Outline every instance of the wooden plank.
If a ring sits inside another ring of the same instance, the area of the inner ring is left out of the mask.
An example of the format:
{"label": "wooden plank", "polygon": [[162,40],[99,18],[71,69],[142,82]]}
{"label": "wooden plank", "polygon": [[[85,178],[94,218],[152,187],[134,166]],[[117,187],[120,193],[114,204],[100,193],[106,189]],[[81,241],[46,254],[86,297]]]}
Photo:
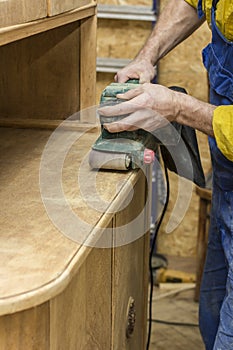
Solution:
{"label": "wooden plank", "polygon": [[49,327],[49,303],[45,303],[40,306],[17,313],[0,317],[0,350],[17,350],[21,349],[46,350],[50,350]]}
{"label": "wooden plank", "polygon": [[106,249],[94,248],[89,255],[85,262],[64,292],[50,301],[50,306],[51,313],[50,318],[51,331],[50,342],[51,350],[62,350],[67,349],[71,350],[84,349],[93,349],[97,350],[110,349],[111,337],[111,249]]}
{"label": "wooden plank", "polygon": [[86,6],[66,12],[64,14],[40,20],[37,20],[23,24],[6,27],[0,29],[0,46],[28,37],[50,30],[73,22],[78,21],[84,18],[95,15],[96,11],[96,5],[94,1],[92,3]]}
{"label": "wooden plank", "polygon": [[28,128],[39,129],[53,130],[59,127],[60,129],[65,130],[73,130],[91,132],[96,132],[99,126],[95,124],[81,123],[78,121],[66,120],[60,121],[62,120],[57,120],[35,119],[20,119],[4,118],[0,118],[0,127],[10,127],[28,129]]}
{"label": "wooden plank", "polygon": [[89,3],[93,3],[92,0],[68,0],[64,1],[56,0],[48,0],[48,16],[52,16],[56,15],[61,14],[70,10],[74,10],[73,9],[82,7],[91,4]]}
{"label": "wooden plank", "polygon": [[5,0],[0,2],[0,28],[10,26],[31,21],[47,17],[47,0],[20,0],[22,1],[14,0]]}
{"label": "wooden plank", "polygon": [[[80,50],[81,54],[80,61],[80,108],[82,111],[90,107],[95,105],[96,99],[96,29],[97,23],[96,25],[97,18],[96,16],[83,20],[82,19],[80,30],[81,49]],[[81,122],[89,122],[96,123],[96,115],[92,113],[89,117],[86,112],[81,115]]]}

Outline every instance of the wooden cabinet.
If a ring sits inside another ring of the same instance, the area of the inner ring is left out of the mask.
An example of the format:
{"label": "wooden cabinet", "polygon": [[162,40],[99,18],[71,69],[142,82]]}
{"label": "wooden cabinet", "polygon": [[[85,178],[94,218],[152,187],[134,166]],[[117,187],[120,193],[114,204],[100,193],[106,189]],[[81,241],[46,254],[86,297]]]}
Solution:
{"label": "wooden cabinet", "polygon": [[[82,151],[75,144],[67,155],[63,170],[63,187],[66,198],[74,213],[91,227],[85,234],[84,242],[88,241],[88,244],[73,240],[57,229],[46,213],[41,197],[39,182],[39,171],[41,164],[41,156],[51,131],[39,130],[1,128],[1,177],[1,235],[0,239],[1,253],[0,276],[0,350],[32,349],[45,350],[107,349],[116,350],[120,349],[141,350],[145,349],[147,309],[148,255],[149,243],[147,231],[149,214],[146,203],[146,181],[142,170],[129,173],[105,172],[100,173],[96,182],[97,190],[105,196],[106,203],[101,212],[92,208],[95,204],[95,199],[91,192],[87,192],[85,197],[81,196],[79,188],[75,188],[75,176],[82,160],[83,155],[97,136],[96,132],[88,133],[82,137]],[[91,171],[86,164],[81,168],[84,178],[91,177]],[[136,229],[130,222],[141,215]],[[105,236],[109,237],[107,243],[98,244]],[[133,308],[130,315],[129,304],[133,300]],[[65,136],[69,137],[73,131],[65,131]],[[85,203],[89,194],[89,208]],[[132,322],[132,313],[136,315],[136,320]],[[128,198],[132,198],[127,205]]]}
{"label": "wooden cabinet", "polygon": [[[41,188],[44,154],[54,129],[70,115],[95,105],[95,77],[96,3],[90,2],[84,6],[74,2],[60,2],[59,15],[0,29],[0,162],[1,204],[0,227],[0,350],[94,350],[145,350],[147,308],[149,207],[147,199],[147,182],[143,171],[124,172],[93,172],[83,161],[99,133],[93,113],[80,113],[75,121],[66,120],[57,132],[62,138],[44,167],[48,170],[48,190],[45,197]],[[49,193],[58,172],[50,170],[51,163],[56,164],[65,141],[75,136],[77,140],[70,147],[64,159],[61,170],[62,190],[71,213],[87,225],[75,225],[65,217],[61,202]],[[59,207],[56,218],[64,220],[74,235],[68,236],[52,218],[46,206],[48,200]],[[88,179],[95,177],[95,187],[101,198],[96,200],[90,183],[86,185]],[[84,179],[85,195],[81,191],[77,175],[80,171]],[[102,199],[104,206],[100,212],[95,206]],[[129,223],[138,217],[137,230]],[[85,236],[81,241],[75,237],[80,234]],[[150,175],[150,168],[145,170]]]}

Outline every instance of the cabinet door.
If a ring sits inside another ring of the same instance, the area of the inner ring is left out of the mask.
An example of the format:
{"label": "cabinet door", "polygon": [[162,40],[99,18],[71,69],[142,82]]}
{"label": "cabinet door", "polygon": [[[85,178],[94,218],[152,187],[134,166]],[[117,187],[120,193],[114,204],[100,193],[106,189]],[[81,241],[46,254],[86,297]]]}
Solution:
{"label": "cabinet door", "polygon": [[79,8],[88,4],[94,3],[96,1],[88,0],[68,0],[64,1],[56,0],[49,0],[48,3],[48,16],[52,16],[63,13],[67,11],[72,10],[76,8]]}
{"label": "cabinet door", "polygon": [[23,23],[41,18],[47,17],[47,0],[20,0],[22,1],[14,0],[6,0],[4,1],[0,1],[0,27],[4,27]]}
{"label": "cabinet door", "polygon": [[100,248],[90,248],[91,251],[67,288],[58,296],[51,301],[50,326],[51,337],[50,338],[50,350],[76,350],[78,349],[87,350],[91,349],[96,350],[110,349],[111,339],[111,248],[104,249]]}
{"label": "cabinet door", "polygon": [[[114,235],[115,241],[120,245],[113,249],[113,290],[112,294],[113,320],[112,350],[145,350],[146,334],[147,306],[148,272],[149,234],[144,234],[147,211],[145,211],[138,224],[134,234],[141,230],[142,234],[140,238],[133,240],[133,236],[134,232],[130,232],[131,230],[130,225],[125,227],[125,232],[121,230],[122,225],[126,224],[140,214],[145,204],[145,180],[142,175],[134,188],[134,195],[130,204],[123,210],[116,215],[115,230]],[[118,234],[123,235],[132,235],[132,242],[121,246],[119,243]]]}

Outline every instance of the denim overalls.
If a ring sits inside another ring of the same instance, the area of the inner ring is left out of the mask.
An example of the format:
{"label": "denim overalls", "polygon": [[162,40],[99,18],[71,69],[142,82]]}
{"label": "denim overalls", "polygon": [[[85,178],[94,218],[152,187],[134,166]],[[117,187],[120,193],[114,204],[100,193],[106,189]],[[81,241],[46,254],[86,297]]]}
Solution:
{"label": "denim overalls", "polygon": [[[214,138],[209,137],[209,142],[211,154],[213,173],[213,192],[208,247],[206,260],[201,287],[200,298],[200,328],[207,350],[233,350],[233,162],[229,161],[220,151],[217,146]],[[218,28],[215,21],[215,10],[217,1],[213,1],[212,6],[212,18],[211,22],[212,36],[212,41],[203,51],[203,61],[209,75],[210,89],[210,102],[215,105],[226,105],[233,104],[233,42],[229,42],[222,34]],[[203,16],[202,7],[202,1],[199,0],[198,7],[199,16]]]}

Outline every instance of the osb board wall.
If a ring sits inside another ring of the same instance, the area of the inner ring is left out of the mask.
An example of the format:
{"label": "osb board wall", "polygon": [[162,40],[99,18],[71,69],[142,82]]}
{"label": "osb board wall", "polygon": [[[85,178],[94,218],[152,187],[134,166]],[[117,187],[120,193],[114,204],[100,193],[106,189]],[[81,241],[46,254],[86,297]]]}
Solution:
{"label": "osb board wall", "polygon": [[[150,33],[153,25],[149,22],[122,20],[97,19],[97,57],[103,57],[120,58],[133,59],[136,55]],[[113,81],[114,75],[113,73],[97,73],[97,94],[96,101],[98,105],[101,93],[104,88]],[[136,2],[135,0],[100,0],[97,4],[120,5],[124,5],[151,6],[152,2],[149,0],[141,0]]]}
{"label": "osb board wall", "polygon": [[[208,26],[205,24],[189,38],[177,47],[164,58],[160,61],[159,68],[159,75],[158,82],[166,86],[173,85],[178,85],[184,87],[189,94],[204,101],[208,101],[208,85],[206,72],[202,64],[201,51],[210,40],[210,32]],[[195,187],[194,185],[191,201],[187,211],[180,225],[170,234],[165,233],[165,228],[167,220],[170,216],[177,198],[177,178],[175,174],[170,174],[170,186],[171,188],[170,201],[167,214],[160,232],[157,246],[159,251],[170,255],[193,256],[196,254],[196,243],[198,220],[198,213],[199,199],[195,192]],[[204,170],[207,173],[211,167],[207,136],[201,133],[197,133],[202,162]],[[161,8],[161,12],[167,0],[160,0]]]}
{"label": "osb board wall", "polygon": [[[203,67],[201,59],[201,50],[208,42],[210,37],[210,33],[207,25],[203,25],[199,30],[160,61],[159,70],[158,82],[167,86],[178,85],[186,88],[188,93],[204,101],[208,101],[208,88],[206,71]],[[98,20],[97,39],[97,57],[134,58],[148,36],[151,30],[151,23],[145,22],[114,20]],[[170,174],[170,183],[171,191],[169,208],[159,235],[157,245],[157,250],[164,254],[183,256],[195,256],[196,252],[196,242],[198,219],[198,198],[193,187],[191,202],[185,215],[181,223],[172,233],[168,234],[165,231],[166,223],[172,211],[177,198],[177,178],[175,174]],[[198,138],[200,150],[204,171],[208,172],[210,168],[210,161],[207,138],[204,134],[198,133]],[[112,81],[114,74],[97,73],[97,104],[102,90],[107,85]],[[114,0],[102,0],[98,3],[124,5],[131,5],[135,4],[135,0],[120,1]],[[145,0],[140,2],[140,5],[152,6],[152,1]],[[160,10],[161,12],[165,4],[168,0],[160,0]]]}

